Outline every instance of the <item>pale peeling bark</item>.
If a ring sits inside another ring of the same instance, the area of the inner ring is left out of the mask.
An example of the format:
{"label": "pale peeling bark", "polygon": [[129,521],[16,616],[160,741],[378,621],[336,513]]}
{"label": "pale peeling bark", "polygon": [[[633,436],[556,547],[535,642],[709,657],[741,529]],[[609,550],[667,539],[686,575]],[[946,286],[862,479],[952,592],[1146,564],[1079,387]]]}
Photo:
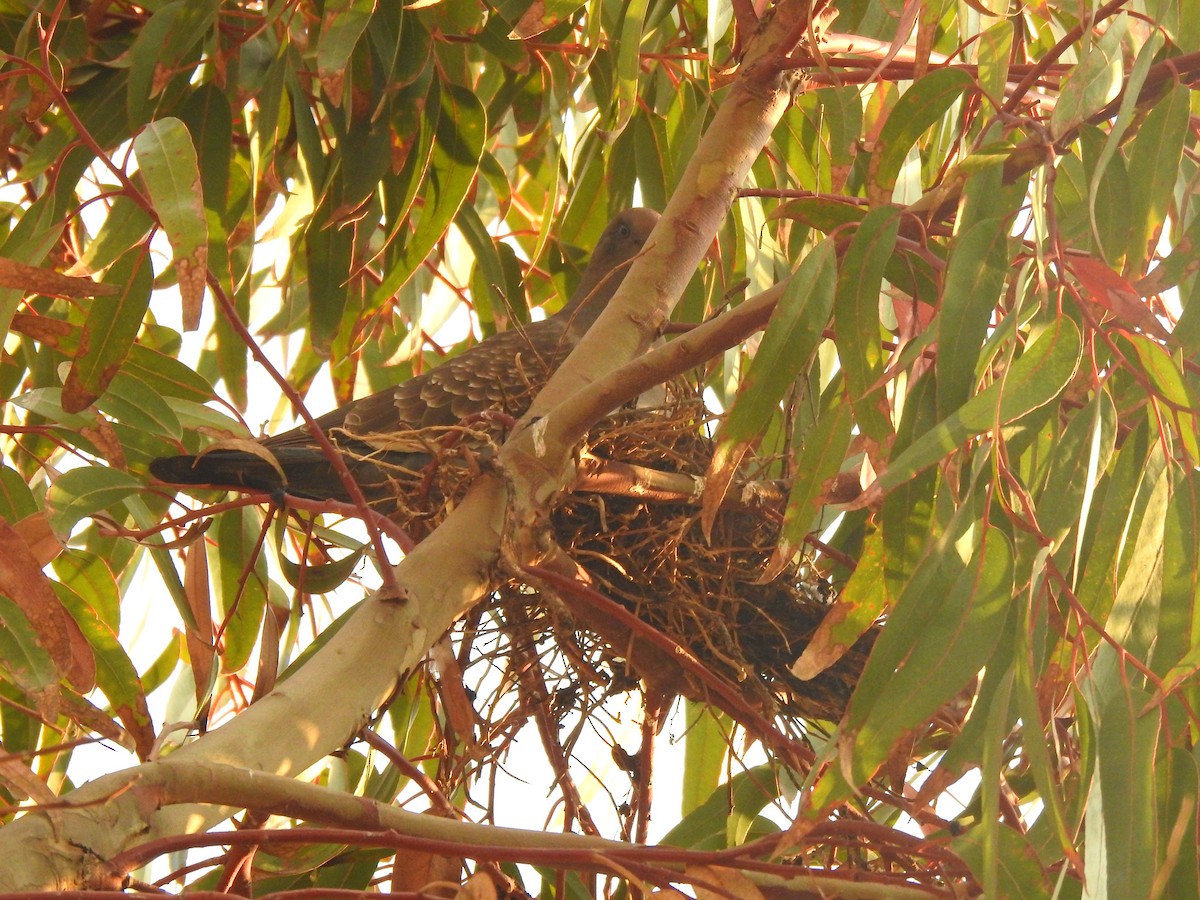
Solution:
{"label": "pale peeling bark", "polygon": [[516,518],[532,528],[550,496],[570,481],[563,473],[569,468],[571,454],[590,426],[610,410],[594,407],[587,418],[550,412],[592,383],[639,356],[658,335],[726,217],[744,179],[788,107],[799,79],[795,70],[782,65],[804,36],[811,8],[826,4],[805,2],[781,3],[750,47],[737,78],[697,148],[650,239],[606,309],[533,404],[529,416],[535,425],[514,435],[501,451],[501,459],[512,478]]}
{"label": "pale peeling bark", "polygon": [[[539,528],[549,499],[570,482],[571,452],[589,423],[564,416],[562,428],[550,412],[586,386],[636,357],[657,335],[728,212],[737,189],[790,102],[796,75],[781,62],[805,36],[811,7],[825,4],[796,0],[780,4],[752,44],[738,76],[686,170],[645,253],[632,268],[608,309],[536,400],[527,422],[501,452],[507,484],[491,476],[479,479],[453,515],[398,565],[395,575],[405,597],[393,599],[376,596],[365,601],[343,627],[302,669],[229,723],[171,754],[171,764],[217,764],[292,777],[345,743],[448,627],[495,585],[502,544],[509,564],[533,564],[544,554]],[[0,891],[58,890],[113,884],[114,873],[104,863],[124,850],[160,836],[205,830],[231,813],[228,806],[158,803],[147,791],[123,790],[143,772],[152,779],[154,763],[103,777],[63,797],[66,809],[32,812],[0,830],[0,859],[23,862],[0,867]]]}

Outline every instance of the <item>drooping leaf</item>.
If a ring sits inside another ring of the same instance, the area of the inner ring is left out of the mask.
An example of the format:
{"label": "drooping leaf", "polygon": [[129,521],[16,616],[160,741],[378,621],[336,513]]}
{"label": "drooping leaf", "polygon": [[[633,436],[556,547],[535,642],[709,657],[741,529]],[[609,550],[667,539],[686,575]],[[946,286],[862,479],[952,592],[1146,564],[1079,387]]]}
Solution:
{"label": "drooping leaf", "polygon": [[1127,693],[1117,692],[1105,706],[1100,720],[1097,752],[1099,759],[1099,784],[1092,787],[1098,794],[1098,809],[1092,809],[1103,818],[1107,883],[1116,896],[1150,896],[1159,851],[1155,804],[1155,770],[1153,762],[1158,755],[1159,725],[1157,710],[1145,711],[1149,695],[1133,686],[1127,686]]}
{"label": "drooping leaf", "polygon": [[545,32],[574,13],[580,6],[579,0],[503,0],[495,5],[497,12],[513,26],[509,37],[515,40],[527,40]]}
{"label": "drooping leaf", "polygon": [[892,460],[887,470],[868,491],[873,495],[885,493],[968,441],[995,426],[1005,424],[1048,403],[1061,392],[1075,372],[1080,356],[1080,338],[1078,329],[1070,319],[1060,318],[1052,329],[1048,330],[1019,357],[1005,377],[988,386]]}
{"label": "drooping leaf", "polygon": [[106,272],[104,282],[119,287],[120,293],[113,297],[100,298],[93,302],[79,339],[75,360],[64,384],[62,403],[68,413],[82,412],[102,394],[119,371],[133,344],[150,300],[152,276],[149,254],[141,247],[130,251]]}
{"label": "drooping leaf", "polygon": [[54,589],[61,603],[70,613],[86,641],[95,662],[96,684],[106,697],[114,713],[128,732],[133,735],[140,755],[143,759],[148,758],[154,746],[155,736],[151,726],[150,713],[138,674],[128,656],[118,641],[116,632],[98,617],[95,609],[64,583],[54,583]]}
{"label": "drooping leaf", "polygon": [[824,617],[799,658],[791,667],[792,674],[804,681],[814,678],[842,657],[892,603],[894,599],[883,576],[884,564],[883,540],[877,533],[869,537],[860,552],[857,567],[830,610]]}
{"label": "drooping leaf", "polygon": [[1079,65],[1071,71],[1064,83],[1050,120],[1051,131],[1056,138],[1060,138],[1094,114],[1116,97],[1121,85],[1123,74],[1121,39],[1124,33],[1124,13],[1104,31],[1099,40],[1087,47]]}
{"label": "drooping leaf", "polygon": [[153,100],[161,95],[167,83],[189,70],[199,55],[201,43],[211,29],[220,5],[216,0],[176,0],[157,6],[150,18],[138,32],[129,54],[131,62],[126,100],[129,122],[136,127],[152,115]]}
{"label": "drooping leaf", "polygon": [[842,260],[834,306],[836,338],[840,361],[846,376],[846,387],[861,432],[878,445],[887,446],[894,429],[883,407],[879,382],[884,368],[880,333],[879,300],[884,269],[893,251],[899,230],[899,211],[893,208],[882,207],[873,210],[862,220]]}
{"label": "drooping leaf", "polygon": [[16,522],[38,512],[38,505],[24,478],[12,468],[4,466],[0,468],[0,517],[10,522]]}
{"label": "drooping leaf", "polygon": [[343,78],[352,53],[367,27],[376,4],[374,0],[331,0],[324,5],[320,34],[316,49],[317,72],[329,97],[337,104],[341,104]]}
{"label": "drooping leaf", "polygon": [[875,146],[867,176],[872,200],[879,203],[888,203],[905,159],[913,146],[926,131],[941,118],[972,84],[970,76],[964,71],[951,68],[942,68],[913,83],[901,96],[889,113]]}
{"label": "drooping leaf", "polygon": [[1130,219],[1131,231],[1128,255],[1131,271],[1142,272],[1146,261],[1155,248],[1152,244],[1159,234],[1171,205],[1181,157],[1187,135],[1189,116],[1190,91],[1182,85],[1175,85],[1148,113],[1129,149],[1129,168],[1134,206]]}
{"label": "drooping leaf", "polygon": [[[953,697],[986,661],[997,645],[1012,597],[1013,568],[1012,551],[1006,536],[994,529],[985,529],[968,549],[950,550],[943,541],[941,552],[931,552],[896,604],[868,662],[838,734],[839,763],[818,782],[812,799],[818,809],[866,781],[887,757],[896,741],[919,725]],[[958,552],[970,553],[969,559],[959,559]]]}
{"label": "drooping leaf", "polygon": [[967,401],[973,386],[980,347],[992,314],[1003,288],[1008,267],[1008,222],[1003,219],[989,219],[977,223],[957,239],[953,245],[946,274],[942,308],[938,320],[937,388],[939,414],[944,417]]}
{"label": "drooping leaf", "polygon": [[852,418],[850,406],[839,404],[824,413],[803,443],[797,446],[794,464],[795,476],[792,481],[778,543],[762,577],[764,581],[772,579],[800,547],[815,519],[823,502],[828,502],[831,484],[844,462],[851,438]]}
{"label": "drooping leaf", "polygon": [[807,255],[790,279],[768,324],[762,343],[741,382],[739,394],[720,430],[707,477],[703,501],[705,531],[710,530],[724,495],[744,454],[758,442],[778,405],[797,377],[808,365],[823,337],[833,304],[835,284],[834,250],[831,241],[823,241]]}
{"label": "drooping leaf", "polygon": [[786,772],[764,765],[740,771],[710,794],[704,801],[664,836],[661,842],[666,845],[696,849],[717,849],[729,846],[727,826],[731,815],[735,813],[747,820],[754,817],[777,798],[788,798],[794,795],[797,786]]}
{"label": "drooping leaf", "polygon": [[[163,397],[181,398],[200,403],[211,400],[213,396],[212,386],[192,368],[161,351],[139,344],[133,344],[120,372],[112,381],[121,384],[127,378],[135,379]],[[13,331],[29,336],[44,345],[55,348],[69,356],[77,355],[82,333],[80,327],[71,323],[39,316],[18,315],[13,318],[12,327]]]}
{"label": "drooping leaf", "polygon": [[185,125],[177,118],[165,118],[148,124],[134,140],[133,145],[142,175],[159,221],[172,247],[175,272],[181,297],[184,330],[195,330],[199,325],[208,266],[208,236],[200,176],[195,149]]}
{"label": "drooping leaf", "polygon": [[619,36],[616,46],[617,57],[614,74],[615,84],[611,105],[602,134],[607,142],[613,142],[626,126],[636,106],[640,65],[640,55],[645,17],[650,6],[649,0],[632,0],[624,5]]}
{"label": "drooping leaf", "polygon": [[1195,389],[1185,378],[1175,361],[1162,346],[1136,334],[1128,334],[1123,337],[1135,348],[1134,358],[1160,398],[1163,419],[1176,425],[1175,432],[1193,463],[1200,462],[1200,422],[1195,411],[1200,408]]}
{"label": "drooping leaf", "polygon": [[681,801],[681,814],[685,817],[700,806],[719,785],[727,754],[731,723],[728,718],[703,705],[688,702],[688,723],[683,762],[683,795]]}
{"label": "drooping leaf", "polygon": [[230,511],[219,517],[216,530],[215,557],[217,578],[216,593],[223,620],[217,624],[217,633],[225,641],[221,667],[226,671],[237,671],[245,665],[257,642],[267,599],[266,561],[261,552],[251,557],[248,565],[246,550],[255,548],[260,542],[261,526],[252,509]]}
{"label": "drooping leaf", "polygon": [[48,654],[58,675],[81,693],[87,693],[95,684],[95,662],[79,627],[63,608],[40,564],[21,535],[10,523],[0,520],[0,593],[11,601],[19,608],[33,640]]}
{"label": "drooping leaf", "polygon": [[154,221],[147,211],[127,194],[118,194],[113,200],[109,213],[94,238],[87,245],[78,265],[82,269],[93,272],[107,267],[143,241],[153,228]]}
{"label": "drooping leaf", "polygon": [[[999,846],[990,857],[996,866],[997,876],[995,884],[996,895],[1017,900],[1039,900],[1050,895],[1051,884],[1035,850],[1027,839],[1013,828],[997,827],[993,829],[999,840]],[[984,877],[986,871],[985,854],[980,840],[982,827],[978,827],[953,840],[954,849],[968,864],[977,878],[987,883]]]}
{"label": "drooping leaf", "polygon": [[375,291],[374,298],[386,298],[397,292],[428,255],[456,214],[475,178],[481,157],[486,125],[484,110],[475,96],[469,92],[453,86],[445,86],[437,95],[440,111],[429,164],[439,173],[439,177],[425,184],[426,203],[413,234],[408,237],[398,258],[379,288]]}

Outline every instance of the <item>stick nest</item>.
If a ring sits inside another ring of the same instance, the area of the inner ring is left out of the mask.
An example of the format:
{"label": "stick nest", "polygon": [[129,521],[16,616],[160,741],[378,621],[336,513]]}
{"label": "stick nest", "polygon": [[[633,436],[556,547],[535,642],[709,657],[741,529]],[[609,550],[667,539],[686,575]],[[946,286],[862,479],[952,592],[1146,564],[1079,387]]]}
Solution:
{"label": "stick nest", "polygon": [[[552,518],[556,540],[581,564],[599,591],[635,614],[639,620],[687,649],[714,674],[738,686],[745,698],[766,713],[837,721],[863,667],[874,636],[863,638],[836,665],[810,681],[802,681],[789,672],[827,612],[833,590],[807,559],[790,562],[774,580],[759,584],[777,541],[782,512],[781,505],[744,505],[728,499],[715,519],[710,542],[703,535],[698,504],[579,493],[564,495]],[[711,422],[701,402],[692,396],[655,410],[628,410],[601,424],[590,436],[586,451],[600,458],[699,477],[706,473],[714,446],[707,433]],[[704,686],[690,675],[680,689],[694,699],[711,699]],[[746,469],[762,468],[762,460],[750,460]],[[609,650],[620,658],[621,646]]]}
{"label": "stick nest", "polygon": [[[557,590],[553,598],[515,581],[501,587],[493,597],[493,610],[512,646],[541,645],[549,637],[575,674],[573,683],[624,691],[642,680],[666,694],[678,693],[721,706],[706,677],[679,665],[679,655],[646,638],[651,629],[691,654],[715,678],[725,681],[762,715],[837,721],[860,673],[875,636],[873,630],[857,642],[837,663],[810,681],[802,681],[789,672],[826,614],[833,590],[808,560],[793,561],[773,581],[759,583],[778,538],[783,502],[748,505],[728,500],[717,515],[709,542],[702,533],[698,501],[578,491],[561,495],[550,519],[554,540],[580,565],[593,589],[634,615],[641,625],[623,625],[575,591]],[[628,409],[603,421],[591,432],[583,453],[604,460],[699,478],[705,474],[712,455],[711,418],[693,392],[688,392],[655,409]],[[396,517],[416,537],[435,527],[470,484],[471,476],[492,455],[497,438],[483,429],[436,452],[440,463],[402,494],[405,506]],[[742,470],[755,475],[765,464],[751,455]]]}

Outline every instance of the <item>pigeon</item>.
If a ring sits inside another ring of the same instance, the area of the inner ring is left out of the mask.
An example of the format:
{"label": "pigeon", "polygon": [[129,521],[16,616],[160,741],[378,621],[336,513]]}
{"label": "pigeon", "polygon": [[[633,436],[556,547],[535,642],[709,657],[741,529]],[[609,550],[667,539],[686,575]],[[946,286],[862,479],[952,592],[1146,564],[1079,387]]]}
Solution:
{"label": "pigeon", "polygon": [[[604,309],[622,281],[631,261],[640,253],[660,215],[651,209],[633,207],[618,214],[605,228],[574,293],[561,310],[541,321],[499,332],[444,363],[397,386],[354,401],[315,419],[336,449],[370,505],[387,515],[394,511],[404,482],[398,475],[412,477],[436,458],[430,444],[465,423],[495,414],[512,419],[520,418],[549,378]],[[162,457],[150,462],[150,474],[165,484],[266,492],[281,500],[286,496],[315,500],[350,501],[349,491],[306,425],[258,441],[265,453],[218,448],[203,454]]]}

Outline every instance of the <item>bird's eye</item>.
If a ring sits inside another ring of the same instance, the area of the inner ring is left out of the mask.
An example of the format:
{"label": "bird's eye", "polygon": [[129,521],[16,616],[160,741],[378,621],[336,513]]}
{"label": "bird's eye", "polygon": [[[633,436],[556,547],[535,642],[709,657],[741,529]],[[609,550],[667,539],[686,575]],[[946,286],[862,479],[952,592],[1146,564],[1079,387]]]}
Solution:
{"label": "bird's eye", "polygon": [[630,226],[627,223],[621,222],[618,228],[618,235],[622,238],[627,238],[631,236],[632,230]]}

